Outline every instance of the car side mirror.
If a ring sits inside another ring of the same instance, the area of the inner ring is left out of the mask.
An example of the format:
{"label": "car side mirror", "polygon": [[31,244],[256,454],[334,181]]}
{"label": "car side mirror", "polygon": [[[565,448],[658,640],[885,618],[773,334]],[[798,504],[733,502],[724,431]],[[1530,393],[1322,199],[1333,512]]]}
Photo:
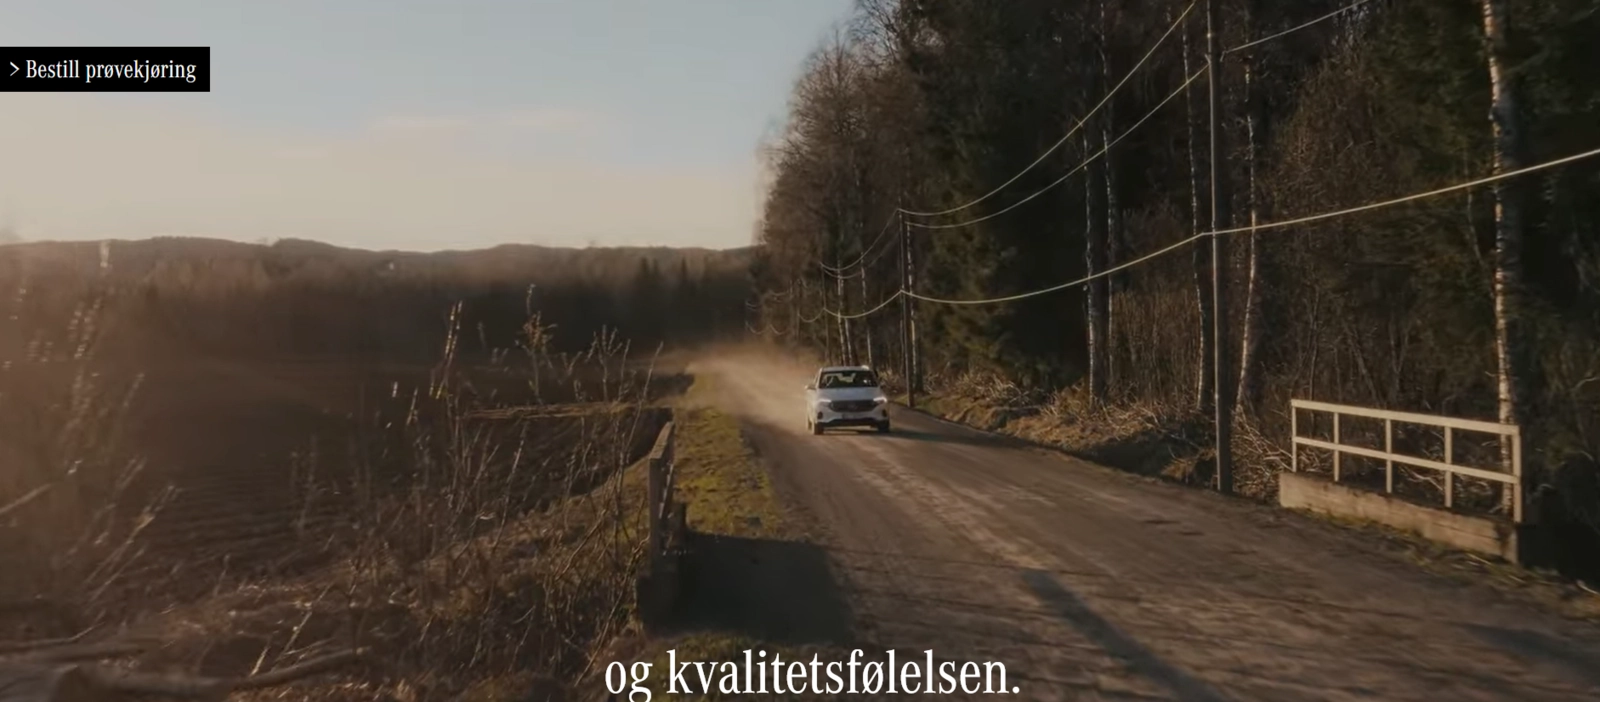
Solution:
{"label": "car side mirror", "polygon": [[804,389],[809,391],[811,390],[815,390],[817,385],[813,384],[807,384]]}

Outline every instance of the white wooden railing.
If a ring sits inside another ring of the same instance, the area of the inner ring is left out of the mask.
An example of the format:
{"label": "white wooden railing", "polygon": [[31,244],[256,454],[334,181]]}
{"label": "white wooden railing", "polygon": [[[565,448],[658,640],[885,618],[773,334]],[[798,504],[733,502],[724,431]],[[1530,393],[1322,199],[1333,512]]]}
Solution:
{"label": "white wooden railing", "polygon": [[[1440,471],[1444,474],[1443,494],[1445,507],[1453,507],[1455,475],[1461,475],[1509,485],[1513,523],[1521,523],[1523,518],[1522,453],[1520,429],[1517,425],[1368,408],[1296,399],[1291,401],[1291,470],[1298,472],[1300,446],[1307,446],[1332,451],[1332,480],[1337,483],[1341,477],[1341,456],[1347,454],[1381,460],[1385,463],[1385,493],[1394,493],[1395,463]],[[1454,434],[1457,430],[1506,436],[1510,443],[1510,471],[1462,465],[1454,463]],[[1393,447],[1395,422],[1443,428],[1444,443],[1443,461],[1395,453]],[[1340,421],[1341,415],[1384,420],[1384,450],[1379,450],[1342,443]],[[1326,441],[1298,434],[1300,410],[1333,414],[1332,441]]]}

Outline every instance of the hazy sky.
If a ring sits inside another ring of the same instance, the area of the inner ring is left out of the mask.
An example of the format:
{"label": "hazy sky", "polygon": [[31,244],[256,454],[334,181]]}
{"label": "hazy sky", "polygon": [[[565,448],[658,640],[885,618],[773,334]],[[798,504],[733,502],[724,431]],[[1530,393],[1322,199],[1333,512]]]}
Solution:
{"label": "hazy sky", "polygon": [[132,238],[171,234],[245,240],[298,236],[365,248],[435,249],[480,247],[503,243],[737,246],[749,243],[760,199],[756,147],[782,120],[788,90],[810,48],[849,12],[849,0],[105,0],[1,0],[0,45],[210,45],[210,94],[0,94],[0,225],[9,220],[25,239]]}

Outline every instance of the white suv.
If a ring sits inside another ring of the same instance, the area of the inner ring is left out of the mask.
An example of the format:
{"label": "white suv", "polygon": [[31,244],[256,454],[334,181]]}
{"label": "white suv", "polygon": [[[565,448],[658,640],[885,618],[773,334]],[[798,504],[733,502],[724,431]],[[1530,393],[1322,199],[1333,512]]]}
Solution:
{"label": "white suv", "polygon": [[812,434],[821,435],[827,427],[851,426],[874,427],[880,433],[888,433],[890,429],[887,398],[880,387],[875,372],[866,366],[834,366],[821,368],[813,381],[806,386],[806,422]]}

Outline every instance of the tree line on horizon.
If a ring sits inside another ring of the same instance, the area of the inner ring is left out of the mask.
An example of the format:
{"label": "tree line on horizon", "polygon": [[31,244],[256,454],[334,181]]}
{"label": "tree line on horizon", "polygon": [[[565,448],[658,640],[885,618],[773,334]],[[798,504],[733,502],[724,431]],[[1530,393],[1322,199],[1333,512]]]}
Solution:
{"label": "tree line on horizon", "polygon": [[364,362],[431,363],[441,357],[452,308],[460,303],[460,355],[471,358],[518,347],[530,316],[536,313],[554,352],[582,352],[600,333],[614,333],[640,354],[727,337],[742,330],[749,283],[746,250],[506,247],[485,250],[425,254],[352,250],[309,241],[285,240],[267,246],[205,239],[163,238],[137,241],[14,244],[0,249],[0,301],[4,301],[5,359],[68,359],[90,339],[102,360],[136,365],[147,360],[201,356],[245,361],[310,359]]}
{"label": "tree line on horizon", "polygon": [[[1212,228],[1205,3],[1199,1],[1162,41],[1190,4],[1179,0],[859,0],[849,23],[818,46],[793,87],[785,128],[766,149],[771,169],[753,268],[765,324],[837,359],[875,362],[897,373],[904,353],[901,300],[859,319],[837,318],[867,312],[900,289],[903,259],[916,293],[946,299],[989,299],[1043,289],[1132,260]],[[1522,288],[1510,316],[1496,315],[1497,195],[1487,187],[1301,225],[1229,236],[1227,336],[1239,421],[1286,447],[1291,397],[1487,419],[1499,416],[1497,322],[1516,324],[1527,351],[1511,367],[1533,458],[1547,469],[1541,478],[1599,526],[1600,522],[1600,159],[1589,159],[1509,181],[1503,193],[1518,205]],[[1600,14],[1588,0],[1373,0],[1297,32],[1224,54],[1217,76],[1225,228],[1290,219],[1418,193],[1490,175],[1503,152],[1492,123],[1491,57],[1514,88],[1518,154],[1525,166],[1600,147]],[[1082,286],[998,304],[956,305],[911,301],[923,374],[930,383],[964,374],[992,374],[1040,395],[1075,386],[1103,405],[1161,404],[1204,414],[1213,399],[1210,243],[1201,241]],[[1238,47],[1348,7],[1351,0],[1216,0],[1219,49]],[[904,216],[916,225],[902,241],[896,209],[938,213],[976,200],[973,206],[939,216]],[[1488,8],[1509,19],[1499,46],[1485,36]],[[1067,134],[1063,147],[1005,185]]]}

